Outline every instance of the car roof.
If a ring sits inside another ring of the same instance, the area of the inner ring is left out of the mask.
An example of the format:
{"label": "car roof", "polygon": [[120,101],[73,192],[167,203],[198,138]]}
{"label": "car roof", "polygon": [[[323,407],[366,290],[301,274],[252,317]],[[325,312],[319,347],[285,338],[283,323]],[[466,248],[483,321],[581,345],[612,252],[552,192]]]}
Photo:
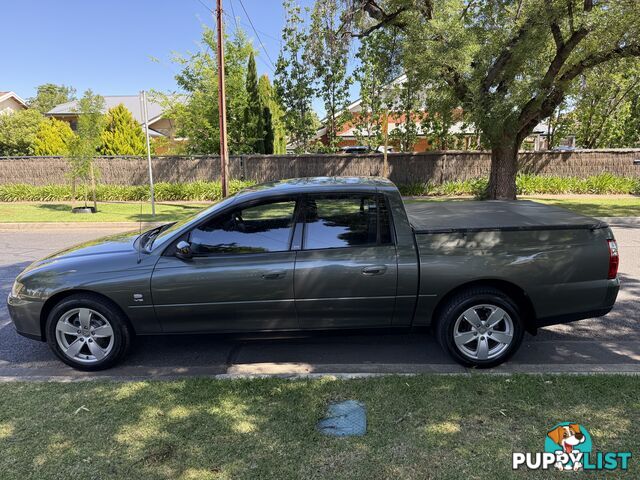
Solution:
{"label": "car roof", "polygon": [[288,179],[260,184],[246,188],[238,193],[236,197],[240,200],[244,200],[250,197],[254,198],[285,194],[290,194],[310,192],[337,191],[356,191],[360,190],[371,191],[384,188],[396,188],[394,184],[388,179],[381,177],[308,177]]}

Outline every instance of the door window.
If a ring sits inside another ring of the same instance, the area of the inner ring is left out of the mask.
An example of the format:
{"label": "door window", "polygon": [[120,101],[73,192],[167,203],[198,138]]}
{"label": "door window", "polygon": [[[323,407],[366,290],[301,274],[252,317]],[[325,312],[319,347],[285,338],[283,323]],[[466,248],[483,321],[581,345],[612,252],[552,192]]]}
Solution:
{"label": "door window", "polygon": [[373,194],[363,195],[342,195],[315,197],[306,198],[304,240],[304,246],[305,250],[314,249],[339,248],[359,246],[367,246],[392,243],[389,218],[384,200],[381,196]]}
{"label": "door window", "polygon": [[194,254],[199,255],[231,253],[235,254],[274,252],[288,251],[289,247],[296,202],[295,200],[285,200],[238,208],[219,215],[204,224],[197,227],[191,232],[189,240]]}

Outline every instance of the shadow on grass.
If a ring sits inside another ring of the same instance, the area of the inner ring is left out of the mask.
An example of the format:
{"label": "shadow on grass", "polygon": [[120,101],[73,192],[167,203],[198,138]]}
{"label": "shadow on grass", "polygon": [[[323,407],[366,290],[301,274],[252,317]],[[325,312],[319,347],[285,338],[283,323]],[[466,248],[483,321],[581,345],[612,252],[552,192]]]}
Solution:
{"label": "shadow on grass", "polygon": [[[167,222],[178,220],[190,215],[194,214],[209,206],[208,204],[198,205],[194,205],[171,203],[156,203],[156,215],[154,216],[150,213],[151,207],[149,204],[142,204],[142,209],[140,209],[140,205],[132,203],[100,202],[98,205],[98,210],[97,214],[73,214],[70,204],[60,204],[50,203],[37,205],[36,208],[43,211],[54,212],[58,214],[69,214],[65,221],[104,221],[102,214],[112,218],[115,217],[119,220],[124,221]],[[130,207],[126,210],[120,212],[117,208],[108,208],[113,206],[121,206]],[[105,211],[105,205],[107,205],[108,210]]]}
{"label": "shadow on grass", "polygon": [[[639,379],[631,377],[514,376],[509,378],[474,374],[470,376],[444,376],[392,377],[354,380],[303,380],[269,379],[226,381],[199,379],[171,382],[112,383],[104,382],[0,385],[0,404],[7,403],[0,413],[0,467],[4,478],[173,478],[317,478],[338,479],[431,478],[457,479],[462,471],[479,472],[474,478],[512,478],[511,451],[540,451],[547,431],[557,422],[575,418],[595,435],[599,451],[638,450],[640,411],[634,401]],[[369,425],[366,436],[346,439],[322,437],[314,428],[329,401],[352,398],[366,403]],[[522,478],[539,478],[540,472],[523,472]],[[563,473],[547,472],[547,478],[563,478]]]}
{"label": "shadow on grass", "polygon": [[597,217],[615,217],[640,216],[640,203],[632,205],[622,203],[618,204],[611,202],[602,203],[598,202],[580,202],[568,200],[538,199],[533,198],[532,200],[574,211],[581,214]]}

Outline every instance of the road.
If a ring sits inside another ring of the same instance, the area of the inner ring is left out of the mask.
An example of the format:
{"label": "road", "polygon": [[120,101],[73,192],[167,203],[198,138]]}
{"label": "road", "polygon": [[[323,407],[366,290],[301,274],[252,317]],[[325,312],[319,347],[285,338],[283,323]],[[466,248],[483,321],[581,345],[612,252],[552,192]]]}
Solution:
{"label": "road", "polygon": [[[18,335],[10,321],[4,300],[16,275],[31,262],[61,248],[115,232],[108,229],[77,229],[32,231],[0,231],[0,370],[0,379],[75,379],[101,377],[124,379],[163,378],[197,375],[246,374],[306,374],[329,373],[352,374],[437,372],[444,373],[465,372],[463,368],[452,362],[436,343],[428,332],[407,334],[337,334],[277,339],[260,337],[248,338],[193,335],[137,338],[131,353],[122,365],[110,370],[91,375],[73,370],[55,359],[45,343],[29,340]],[[493,370],[499,372],[640,372],[640,331],[637,326],[640,315],[640,228],[622,226],[613,228],[620,247],[621,260],[620,273],[622,288],[615,309],[605,317],[541,329],[537,336],[526,335],[522,348],[507,364]]]}

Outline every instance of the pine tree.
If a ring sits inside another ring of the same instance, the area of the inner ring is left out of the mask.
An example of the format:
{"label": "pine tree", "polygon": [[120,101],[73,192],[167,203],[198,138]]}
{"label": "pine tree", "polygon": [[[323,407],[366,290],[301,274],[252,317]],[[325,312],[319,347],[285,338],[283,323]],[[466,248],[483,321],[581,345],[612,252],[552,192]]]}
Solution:
{"label": "pine tree", "polygon": [[[284,110],[279,102],[268,76],[265,74],[260,77],[258,84],[259,95],[263,106],[268,109],[268,121],[266,111],[263,109],[265,121],[265,153],[270,154],[286,154],[286,130],[284,122]],[[268,148],[271,143],[272,149]]]}
{"label": "pine tree", "polygon": [[74,138],[74,134],[68,123],[54,118],[48,118],[41,122],[33,144],[34,154],[44,156],[54,156],[58,155],[65,156],[69,154],[69,147]]}
{"label": "pine tree", "polygon": [[265,133],[264,142],[264,153],[270,155],[274,153],[274,133],[272,121],[272,115],[269,107],[264,105],[263,110],[263,120]]}
{"label": "pine tree", "polygon": [[263,108],[258,89],[258,78],[254,54],[251,52],[248,63],[246,82],[247,100],[247,105],[245,109],[245,124],[246,134],[245,138],[252,153],[265,154],[265,140]]}
{"label": "pine tree", "polygon": [[109,110],[106,116],[105,126],[100,136],[101,144],[98,151],[103,155],[144,155],[146,152],[146,140],[141,126],[133,117],[131,113],[122,103]]}

